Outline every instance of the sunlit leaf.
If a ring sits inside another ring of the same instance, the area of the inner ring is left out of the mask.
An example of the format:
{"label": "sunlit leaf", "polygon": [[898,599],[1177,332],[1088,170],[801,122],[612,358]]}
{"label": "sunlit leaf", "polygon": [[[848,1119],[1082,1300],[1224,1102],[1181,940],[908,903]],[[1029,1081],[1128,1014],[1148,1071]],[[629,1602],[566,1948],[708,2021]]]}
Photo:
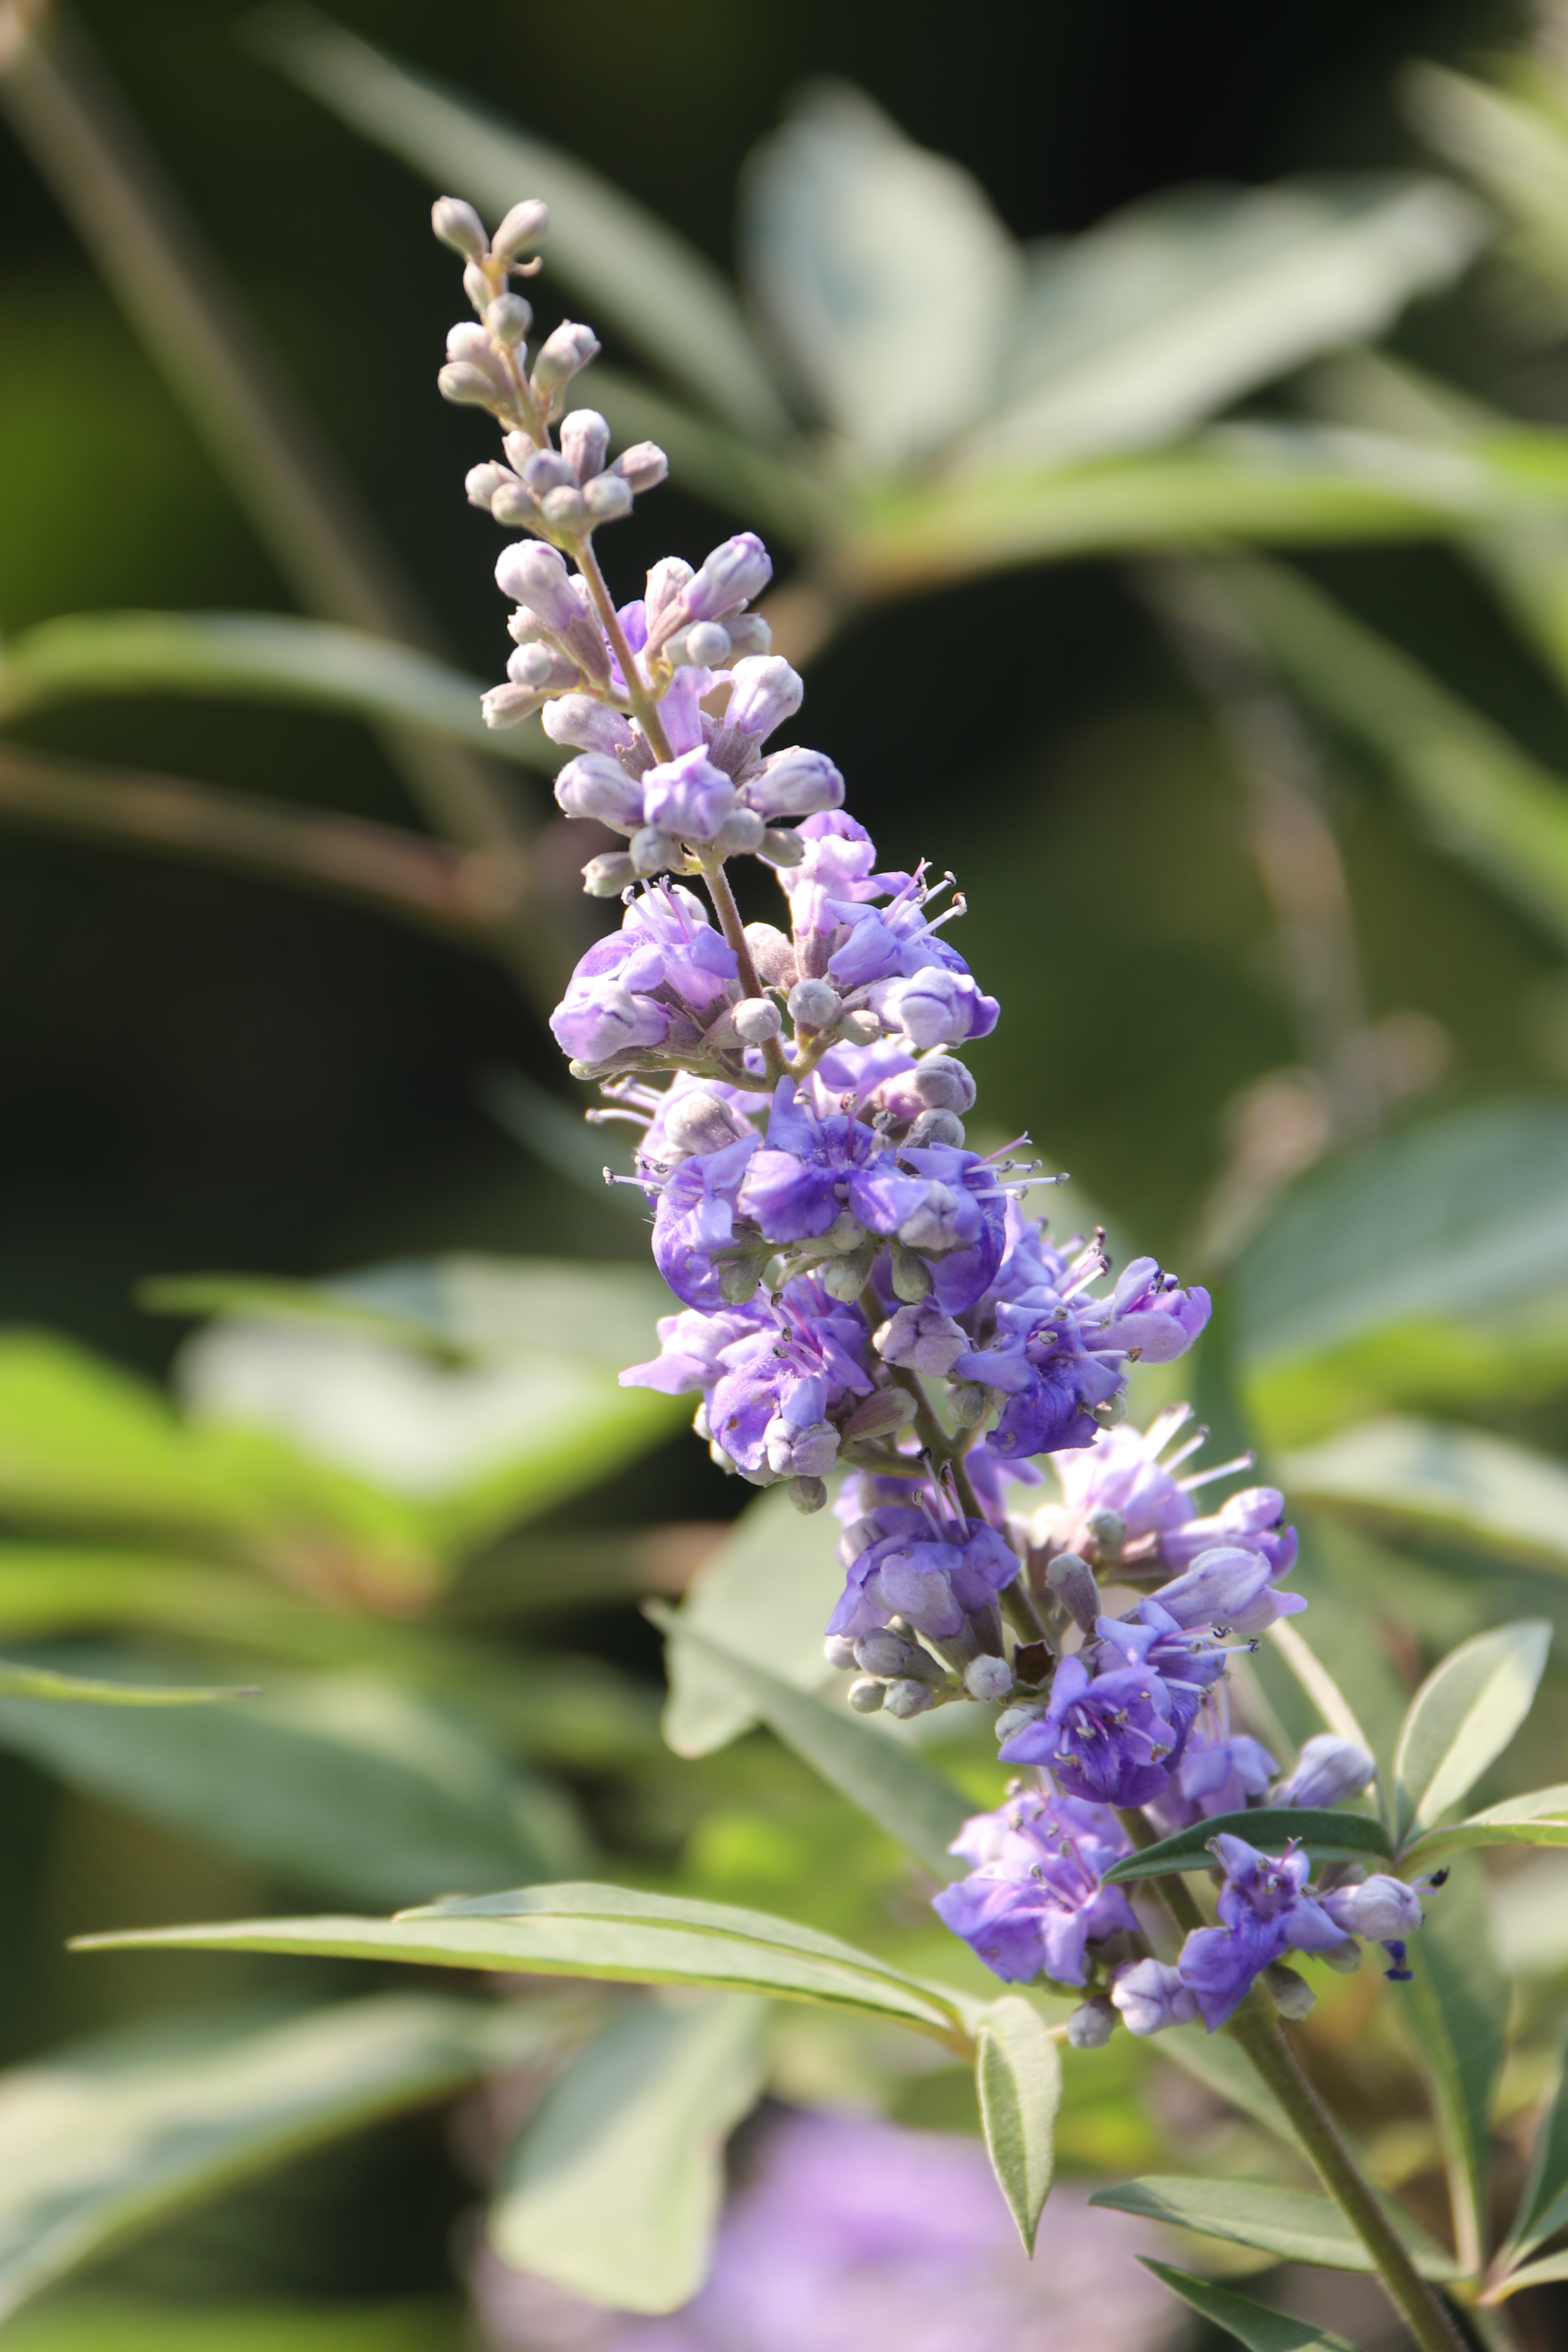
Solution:
{"label": "sunlit leaf", "polygon": [[1448,1655],[1427,1678],[1411,1703],[1394,1760],[1395,1817],[1400,1837],[1434,1827],[1464,1796],[1510,1740],[1528,1713],[1546,1663],[1552,1630],[1546,1621],[1531,1620],[1497,1628],[1472,1638]]}
{"label": "sunlit leaf", "polygon": [[1512,227],[1504,247],[1538,279],[1545,321],[1560,326],[1568,316],[1568,139],[1558,110],[1532,101],[1537,77],[1544,82],[1545,71],[1520,58],[1514,68],[1515,89],[1503,90],[1424,61],[1408,68],[1402,89],[1408,111],[1418,128],[1444,159],[1475,181],[1503,213]]}
{"label": "sunlit leaf", "polygon": [[1164,1873],[1215,1867],[1208,1844],[1219,1833],[1239,1836],[1263,1853],[1281,1853],[1289,1843],[1300,1843],[1313,1860],[1342,1861],[1393,1858],[1394,1846],[1383,1824],[1372,1816],[1340,1811],[1279,1807],[1229,1813],[1205,1819],[1144,1850],[1125,1856],[1104,1874],[1107,1883],[1124,1883]]}
{"label": "sunlit leaf", "polygon": [[1037,2010],[1021,1996],[1009,1995],[990,2003],[981,2014],[976,2057],[976,2084],[987,2150],[1026,2252],[1033,2254],[1039,2220],[1052,2180],[1054,2167],[1054,2123],[1061,2092],[1061,2064],[1056,2041]]}
{"label": "sunlit leaf", "polygon": [[286,700],[334,709],[371,720],[411,725],[552,772],[561,755],[534,721],[498,732],[486,728],[479,706],[483,685],[416,648],[326,622],[265,614],[128,612],[76,614],[41,624],[7,641],[0,656],[0,726],[58,702],[106,695],[169,694]]}
{"label": "sunlit leaf", "polygon": [[564,1796],[540,1780],[506,1768],[489,1747],[413,1692],[367,1675],[271,1679],[263,1695],[239,1706],[140,1709],[62,1707],[26,1698],[0,1698],[0,1744],[44,1765],[68,1783],[298,1883],[357,1900],[387,1903],[424,1899],[439,1889],[557,1875],[583,1856],[583,1841]]}
{"label": "sunlit leaf", "polygon": [[1531,2252],[1568,2224],[1568,2051],[1560,2042],[1552,2079],[1547,2084],[1531,2153],[1529,2173],[1510,2232],[1505,2259],[1508,2268],[1516,2267]]}
{"label": "sunlit leaf", "polygon": [[206,1686],[178,1683],[147,1684],[73,1675],[14,1661],[0,1660],[0,1696],[16,1696],[41,1700],[141,1707],[181,1706],[250,1697],[256,1694],[247,1685]]}
{"label": "sunlit leaf", "polygon": [[1448,1853],[1464,1849],[1509,1845],[1568,1845],[1568,1782],[1505,1801],[1479,1813],[1414,1839],[1402,1849],[1402,1866],[1407,1874],[1430,1868]]}
{"label": "sunlit leaf", "polygon": [[1497,2293],[1497,2300],[1501,2301],[1525,2289],[1568,2279],[1568,2250],[1526,2264],[1510,2276]]}
{"label": "sunlit leaf", "polygon": [[1251,2352],[1356,2352],[1356,2348],[1336,2333],[1270,2309],[1229,2289],[1146,2256],[1138,2257],[1144,2266],[1202,2316],[1236,2338]]}
{"label": "sunlit leaf", "polygon": [[[898,1842],[937,1879],[948,1879],[957,1873],[947,1849],[974,1808],[957,1790],[909,1750],[847,1711],[778,1678],[744,1655],[689,1627],[678,1636],[678,1647],[689,1643],[736,1683],[758,1715],[779,1738]],[[656,1619],[671,1633],[680,1622],[672,1612],[659,1608]]]}
{"label": "sunlit leaf", "polygon": [[1346,1432],[1283,1459],[1280,1475],[1292,1494],[1326,1508],[1339,1508],[1377,1523],[1432,1532],[1537,1566],[1560,1570],[1568,1564],[1568,1471],[1552,1460],[1487,1433],[1405,1417],[1388,1417]]}
{"label": "sunlit leaf", "polygon": [[[1372,2272],[1373,2261],[1349,2222],[1326,2197],[1258,2182],[1150,2176],[1094,2192],[1089,2202],[1258,2249],[1284,2260],[1311,2263],[1335,2270]],[[1391,2209],[1391,2215],[1423,2275],[1442,2280],[1458,2275],[1455,2263],[1405,2216]]]}
{"label": "sunlit leaf", "polygon": [[425,77],[307,7],[272,9],[254,26],[255,40],[299,81],[358,131],[399,155],[435,185],[468,196],[496,220],[521,197],[542,196],[552,207],[546,250],[551,269],[591,305],[590,324],[616,328],[667,373],[742,432],[768,440],[786,429],[787,418],[731,288],[703,256],[654,215],[576,159],[514,125],[469,95]]}
{"label": "sunlit leaf", "polygon": [[[911,143],[868,97],[847,84],[816,83],[801,96],[784,124],[752,152],[742,183],[741,234],[744,274],[778,353],[833,428],[874,465],[889,468],[927,453],[990,406],[1023,273],[1021,255],[976,183],[958,164]],[[942,287],[942,363],[931,364],[931,285]]]}
{"label": "sunlit leaf", "polygon": [[243,2303],[162,2304],[141,2295],[68,2291],[37,2309],[29,2308],[7,2324],[7,2352],[469,2352],[469,2340],[461,2306],[438,2300],[401,2300],[391,2303],[302,2303],[252,2296]]}
{"label": "sunlit leaf", "polygon": [[729,1993],[675,2001],[645,2000],[584,2048],[534,2110],[503,2164],[488,2221],[489,2241],[504,2262],[614,2309],[660,2314],[689,2302],[704,2281],[723,2196],[723,2152],[727,2135],[752,2105],[762,2082],[760,2032],[766,2007],[752,1996]]}
{"label": "sunlit leaf", "polygon": [[205,2012],[69,2046],[0,2078],[0,2312],[7,2312],[102,2252],[256,2172],[398,2110],[426,2103],[495,2069],[520,2063],[543,2047],[556,2028],[549,2008],[490,2007],[421,1996],[374,1997],[289,2017],[250,2011]]}
{"label": "sunlit leaf", "polygon": [[1491,2107],[1507,2049],[1509,1990],[1492,1951],[1482,1885],[1474,1867],[1456,1874],[1444,1887],[1425,1897],[1426,1925],[1408,1948],[1415,1980],[1403,1988],[1414,2046],[1430,2080],[1444,2139],[1456,2240],[1462,2271],[1474,2273],[1485,2256]]}
{"label": "sunlit leaf", "polygon": [[774,1677],[811,1692],[840,1680],[824,1661],[823,1629],[842,1591],[843,1570],[836,1554],[837,1525],[825,1514],[802,1515],[782,1486],[763,1493],[749,1504],[709,1560],[678,1615],[669,1622],[667,1654],[669,1691],[664,1719],[666,1738],[678,1755],[703,1756],[727,1744],[760,1719],[760,1709],[735,1675],[686,1634],[699,1633],[732,1654],[765,1658]]}
{"label": "sunlit leaf", "polygon": [[125,1931],[78,1939],[73,1949],[185,1948],[247,1950],[405,1962],[418,1965],[648,1983],[681,1983],[816,2002],[911,2027],[970,2056],[973,2046],[963,2019],[973,2008],[962,1995],[918,1983],[863,1957],[859,1965],[714,1927],[689,1927],[635,1917],[563,1912],[502,1917],[426,1912],[395,1919],[355,1917],[283,1918]]}
{"label": "sunlit leaf", "polygon": [[1448,281],[1474,253],[1485,227],[1478,208],[1440,182],[1390,178],[1291,183],[1253,191],[1184,189],[1138,203],[1069,242],[1045,249],[1031,270],[1019,331],[1006,367],[1009,396],[968,440],[961,460],[1073,459],[1177,436],[1244,394],[1326,349],[1378,333],[1412,296]]}

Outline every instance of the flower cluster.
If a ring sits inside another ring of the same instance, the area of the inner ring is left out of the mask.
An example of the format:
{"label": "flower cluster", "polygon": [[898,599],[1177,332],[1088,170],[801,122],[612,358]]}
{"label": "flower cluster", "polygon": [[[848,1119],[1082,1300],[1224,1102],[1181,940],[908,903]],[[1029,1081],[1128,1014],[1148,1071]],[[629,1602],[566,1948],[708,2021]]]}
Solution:
{"label": "flower cluster", "polygon": [[[652,444],[611,457],[608,425],[567,393],[599,348],[588,328],[562,324],[528,360],[532,311],[510,281],[535,272],[546,207],[519,204],[491,238],[466,203],[442,198],[433,225],[461,255],[476,319],[453,329],[440,389],[497,419],[505,457],[469,472],[468,498],[521,534],[497,562],[514,649],[484,714],[498,728],[535,714],[569,758],[555,782],[560,808],[621,838],[583,868],[590,894],[622,898],[621,923],[581,958],[551,1024],[575,1076],[600,1085],[599,1118],[630,1124],[658,1265],[679,1306],[658,1324],[659,1352],[622,1381],[697,1399],[696,1425],[721,1467],[818,1510],[837,1473],[845,1588],[826,1635],[855,1708],[908,1717],[958,1699],[999,1705],[1000,1756],[1039,1775],[959,1842],[972,1873],[936,1899],[941,1916],[1005,1978],[1095,1985],[1077,2034],[1102,2040],[1119,2010],[1139,2032],[1193,2014],[1216,2025],[1288,1949],[1341,1952],[1353,1933],[1380,1937],[1395,1958],[1420,1906],[1392,1880],[1312,1893],[1300,1853],[1273,1862],[1221,1832],[1219,1926],[1194,1933],[1173,1966],[1146,1951],[1136,1915],[1103,1874],[1129,1848],[1119,1812],[1148,1806],[1156,1831],[1240,1811],[1269,1788],[1275,1759],[1228,1723],[1226,1655],[1305,1603],[1282,1588],[1296,1555],[1279,1492],[1253,1486],[1200,1517],[1194,1489],[1247,1464],[1183,1476],[1184,1406],[1142,1432],[1124,1426],[1129,1367],[1177,1359],[1205,1328],[1209,1297],[1142,1256],[1113,1276],[1101,1234],[1058,1242],[1025,1209],[1039,1164],[967,1140],[977,1087],[963,1055],[1000,1016],[944,930],[965,908],[950,876],[884,866],[826,755],[786,740],[805,689],[753,607],[773,574],[763,542],[742,531],[693,566],[673,556],[652,566],[640,596],[616,604],[593,541],[668,471]],[[782,887],[781,921],[743,924],[725,868],[736,856],[760,858]],[[1311,1753],[1274,1803],[1371,1772],[1360,1752]],[[1022,1511],[1042,1455],[1055,1459],[1060,1499]]]}

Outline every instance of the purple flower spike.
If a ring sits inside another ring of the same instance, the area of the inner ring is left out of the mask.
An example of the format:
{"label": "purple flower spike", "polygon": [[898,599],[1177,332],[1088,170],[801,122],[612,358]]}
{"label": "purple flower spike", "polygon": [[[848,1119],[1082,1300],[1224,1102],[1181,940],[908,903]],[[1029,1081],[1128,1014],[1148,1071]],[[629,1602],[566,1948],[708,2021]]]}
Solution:
{"label": "purple flower spike", "polygon": [[1101,1875],[1131,1847],[1114,1815],[1106,1809],[1022,1791],[994,1812],[970,1820],[950,1851],[978,1863],[967,1877],[937,1894],[931,1904],[940,1917],[1005,1982],[1029,1982],[1043,1973],[1059,1983],[1080,1985],[1085,1981],[1087,1945],[1121,1930],[1136,1932],[1137,1920],[1121,1889],[1102,1887]]}
{"label": "purple flower spike", "polygon": [[648,771],[643,783],[646,821],[672,835],[705,845],[713,841],[726,819],[738,803],[732,779],[712,764],[704,751],[698,749]]}
{"label": "purple flower spike", "polygon": [[1056,1670],[1047,1713],[1018,1730],[999,1750],[1003,1762],[1047,1765],[1068,1793],[1118,1808],[1142,1805],[1160,1793],[1169,1780],[1169,1760],[1179,1743],[1179,1733],[1172,1721],[1169,1695],[1160,1675],[1146,1665],[1131,1664],[1092,1675],[1080,1654],[1064,1658]]}

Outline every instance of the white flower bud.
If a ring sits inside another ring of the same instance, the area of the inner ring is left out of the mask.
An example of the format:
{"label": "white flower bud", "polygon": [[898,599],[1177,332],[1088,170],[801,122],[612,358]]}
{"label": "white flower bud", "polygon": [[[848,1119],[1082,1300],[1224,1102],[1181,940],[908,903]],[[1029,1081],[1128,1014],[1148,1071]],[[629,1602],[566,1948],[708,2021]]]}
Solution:
{"label": "white flower bud", "polygon": [[738,1034],[745,1044],[760,1045],[781,1032],[782,1021],[778,1007],[770,998],[745,998],[731,1009],[731,1018]]}
{"label": "white flower bud", "polygon": [[962,1122],[953,1112],[943,1109],[927,1109],[916,1119],[904,1140],[908,1147],[917,1149],[934,1147],[963,1148],[965,1139],[965,1130]]}
{"label": "white flower bud", "polygon": [[584,891],[589,895],[599,897],[617,896],[637,880],[637,869],[630,856],[625,853],[606,853],[591,859],[582,869]]}
{"label": "white flower bud", "polygon": [[880,1627],[856,1638],[853,1645],[856,1663],[864,1671],[888,1679],[900,1675],[914,1677],[919,1663],[916,1646],[903,1634],[887,1627]]}
{"label": "white flower bud", "polygon": [[540,690],[510,681],[488,690],[481,698],[481,710],[485,725],[491,730],[501,730],[519,723],[539,709],[543,698]]}
{"label": "white flower bud", "polygon": [[482,221],[474,207],[463,199],[444,194],[432,205],[432,228],[437,239],[471,260],[479,261],[487,256],[489,243]]}
{"label": "white flower bud", "polygon": [[791,1504],[804,1515],[813,1514],[826,1507],[827,1497],[826,1486],[820,1476],[804,1475],[790,1479],[787,1489]]}
{"label": "white flower bud", "polygon": [[841,1011],[841,1001],[830,983],[823,980],[809,979],[797,982],[788,993],[787,1005],[791,1019],[800,1027],[815,1030],[830,1028]]}
{"label": "white flower bud", "polygon": [[495,341],[510,349],[523,342],[532,325],[532,307],[520,295],[508,291],[489,302],[483,314],[485,328]]}
{"label": "white flower bud", "polygon": [[560,432],[561,451],[568,462],[578,483],[584,485],[602,472],[608,448],[611,429],[602,415],[587,407],[574,409],[563,422]]}
{"label": "white flower bud", "polygon": [[968,1381],[953,1383],[948,1392],[948,1401],[954,1419],[960,1427],[977,1427],[990,1409],[986,1390],[980,1384]]}
{"label": "white flower bud", "polygon": [[1276,2007],[1284,2017],[1298,2021],[1306,2017],[1316,2005],[1316,1994],[1305,1979],[1294,1969],[1280,1962],[1274,1962],[1263,1971],[1262,1980]]}
{"label": "white flower bud", "polygon": [[466,264],[463,273],[464,289],[476,312],[482,318],[491,300],[494,290],[489,273],[480,263],[471,261]]}
{"label": "white flower bud", "polygon": [[764,831],[762,820],[750,809],[737,808],[725,818],[716,836],[716,845],[723,856],[754,854],[761,846]]}
{"label": "white flower bud", "polygon": [[1118,2013],[1112,2002],[1103,1996],[1095,1996],[1079,2005],[1068,2021],[1067,2034],[1069,2046],[1081,2050],[1092,2050],[1104,2047],[1109,2041],[1118,2021]]}
{"label": "white flower bud", "polygon": [[679,1097],[662,1120],[662,1131],[675,1150],[689,1156],[703,1156],[724,1149],[753,1132],[739,1111],[720,1097],[700,1087]]}
{"label": "white flower bud", "polygon": [[728,662],[731,652],[731,637],[724,625],[713,622],[700,622],[683,634],[684,661],[697,667],[717,668]]}
{"label": "white flower bud", "polygon": [[492,499],[504,486],[515,483],[515,478],[507,467],[495,461],[486,461],[469,469],[465,478],[465,490],[469,503],[480,510],[492,511]]}
{"label": "white flower bud", "polygon": [[784,828],[769,828],[765,834],[763,847],[759,854],[768,862],[779,867],[793,867],[802,863],[805,856],[805,845],[798,832]]}
{"label": "white flower bud", "polygon": [[513,205],[504,216],[496,232],[491,249],[497,257],[510,262],[538,245],[546,234],[549,217],[548,205],[541,199],[525,199]]}
{"label": "white flower bud", "polygon": [[745,939],[756,968],[763,979],[775,985],[787,987],[793,984],[796,976],[794,944],[789,936],[773,925],[755,921],[745,927]]}
{"label": "white flower bud", "polygon": [[933,1276],[925,1261],[895,1239],[891,1245],[891,1281],[895,1296],[905,1305],[918,1305],[928,1297],[933,1286]]}
{"label": "white flower bud", "polygon": [[647,876],[667,870],[681,857],[681,851],[679,843],[655,826],[646,824],[631,837],[629,852],[638,876]]}
{"label": "white flower bud", "polygon": [[949,1055],[938,1055],[924,1061],[900,1081],[900,1087],[910,1089],[928,1108],[951,1111],[961,1115],[973,1108],[976,1097],[975,1082],[965,1066]]}
{"label": "white flower bud", "polygon": [[850,1685],[847,1696],[849,1705],[857,1713],[867,1714],[878,1711],[883,1706],[886,1686],[881,1681],[868,1677],[864,1677]]}
{"label": "white flower bud", "polygon": [[929,1685],[922,1682],[900,1678],[889,1682],[885,1688],[884,1710],[899,1720],[907,1720],[929,1710],[934,1703],[934,1694]]}
{"label": "white flower bud", "polygon": [[553,530],[563,533],[576,533],[589,521],[589,514],[584,493],[574,485],[561,485],[545,492],[540,502],[544,519]]}
{"label": "white flower bud", "polygon": [[640,494],[659,485],[668,476],[668,461],[665,452],[652,442],[642,442],[626,450],[614,462],[610,471],[625,480],[635,494]]}
{"label": "white flower bud", "polygon": [[723,625],[730,638],[732,656],[767,654],[771,646],[772,630],[770,625],[761,614],[746,613],[731,615]]}
{"label": "white flower bud", "polygon": [[1052,1561],[1047,1572],[1047,1585],[1067,1609],[1074,1621],[1085,1633],[1092,1633],[1102,1609],[1101,1596],[1093,1572],[1085,1561],[1069,1551]]}
{"label": "white flower bud", "polygon": [[595,523],[605,523],[622,519],[632,510],[633,494],[626,483],[611,474],[602,474],[587,481],[583,495],[587,510]]}
{"label": "white flower bud", "polygon": [[497,487],[490,502],[490,510],[496,521],[509,528],[538,529],[541,517],[538,501],[523,482],[510,475]]}
{"label": "white flower bud", "polygon": [[982,1654],[970,1662],[963,1672],[963,1685],[972,1698],[984,1702],[994,1702],[1006,1696],[1012,1690],[1014,1679],[1011,1669],[1004,1659],[988,1654]]}
{"label": "white flower bud", "polygon": [[917,1400],[900,1387],[876,1390],[857,1406],[844,1423],[844,1435],[850,1440],[880,1436],[909,1425],[915,1419],[918,1410]]}
{"label": "white flower bud", "polygon": [[881,1024],[876,1014],[864,1007],[843,1013],[837,1025],[837,1034],[847,1043],[858,1045],[873,1044],[882,1034]]}
{"label": "white flower bud", "polygon": [[547,394],[565,384],[594,359],[601,346],[590,329],[576,322],[563,321],[547,339],[536,358],[531,383],[536,394]]}
{"label": "white flower bud", "polygon": [[998,1742],[1005,1742],[1045,1713],[1047,1701],[1018,1704],[1006,1709],[997,1717],[994,1729]]}
{"label": "white flower bud", "polygon": [[452,404],[473,405],[493,410],[501,395],[493,381],[471,362],[447,362],[439,371],[437,381],[440,395]]}
{"label": "white flower bud", "polygon": [[854,1643],[845,1636],[829,1634],[823,1643],[826,1664],[837,1671],[849,1671],[858,1664]]}

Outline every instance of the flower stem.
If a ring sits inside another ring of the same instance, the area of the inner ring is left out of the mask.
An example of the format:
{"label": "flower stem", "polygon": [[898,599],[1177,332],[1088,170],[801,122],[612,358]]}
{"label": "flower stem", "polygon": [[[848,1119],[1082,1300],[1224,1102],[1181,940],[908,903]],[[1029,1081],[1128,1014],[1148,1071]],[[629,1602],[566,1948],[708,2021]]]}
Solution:
{"label": "flower stem", "polygon": [[1385,2289],[1423,2352],[1465,2352],[1464,2338],[1434,2287],[1420,2274],[1379,2200],[1363,2177],[1336,2125],[1301,2066],[1294,2046],[1268,2009],[1266,1995],[1254,1991],[1226,2029],[1283,2108],[1320,2178],[1371,2254]]}

